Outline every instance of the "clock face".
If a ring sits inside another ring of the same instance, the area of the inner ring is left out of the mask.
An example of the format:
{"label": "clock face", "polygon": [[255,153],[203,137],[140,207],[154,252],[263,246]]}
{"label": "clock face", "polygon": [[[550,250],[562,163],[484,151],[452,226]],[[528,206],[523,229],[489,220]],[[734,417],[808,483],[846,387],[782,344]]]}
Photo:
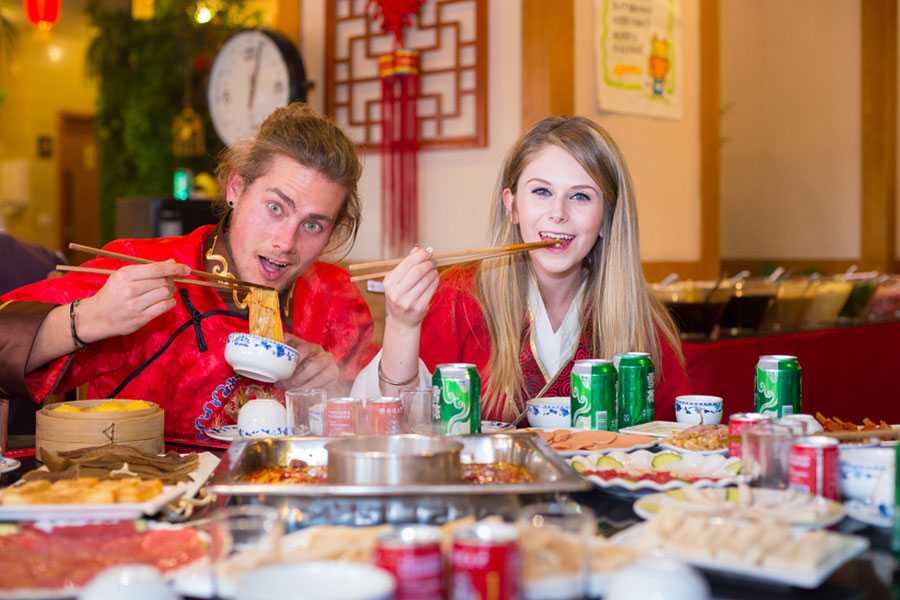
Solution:
{"label": "clock face", "polygon": [[221,140],[226,144],[230,144],[248,133],[255,132],[266,117],[276,108],[287,106],[293,100],[291,91],[297,89],[296,74],[291,72],[291,64],[286,58],[284,52],[269,33],[258,30],[247,30],[238,33],[229,38],[217,55],[210,74],[208,89],[208,101],[212,123]]}

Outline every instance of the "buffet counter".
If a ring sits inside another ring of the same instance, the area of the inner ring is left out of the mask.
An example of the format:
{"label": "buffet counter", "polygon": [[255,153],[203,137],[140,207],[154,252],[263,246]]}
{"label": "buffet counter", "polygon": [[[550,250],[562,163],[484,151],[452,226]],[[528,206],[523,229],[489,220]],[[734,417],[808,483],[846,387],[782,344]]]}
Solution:
{"label": "buffet counter", "polygon": [[753,411],[754,407],[754,376],[756,362],[761,355],[784,354],[797,356],[802,368],[802,412],[813,414],[820,412],[826,416],[860,423],[865,416],[877,422],[880,418],[889,423],[900,423],[900,404],[894,401],[900,394],[898,351],[900,347],[900,321],[840,327],[827,329],[699,342],[683,342],[683,348],[693,393],[714,395],[724,397],[723,423],[732,413]]}

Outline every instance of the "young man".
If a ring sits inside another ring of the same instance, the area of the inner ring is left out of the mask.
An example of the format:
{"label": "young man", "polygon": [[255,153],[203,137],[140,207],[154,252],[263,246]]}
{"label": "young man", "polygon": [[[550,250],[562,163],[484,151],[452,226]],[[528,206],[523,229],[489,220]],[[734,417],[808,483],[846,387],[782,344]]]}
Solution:
{"label": "young man", "polygon": [[[241,405],[250,397],[281,395],[286,387],[325,387],[333,394],[344,395],[357,372],[378,351],[372,341],[373,322],[362,296],[341,268],[316,261],[323,252],[354,242],[361,215],[357,187],[361,169],[353,142],[336,126],[299,103],[270,114],[256,136],[225,149],[218,168],[222,219],[217,226],[204,226],[183,237],[113,241],[107,250],[156,261],[149,264],[134,264],[110,258],[96,258],[86,265],[116,270],[111,276],[76,273],[20,288],[0,298],[0,394],[32,398],[40,403],[48,395],[89,383],[90,398],[135,398],[157,402],[166,410],[166,434],[182,436],[205,432],[207,428],[233,422]],[[294,374],[280,385],[265,384],[236,375],[223,358],[228,334],[249,330],[243,292],[172,283],[171,277],[188,277],[193,268],[276,288],[279,292],[286,342],[301,353]]]}

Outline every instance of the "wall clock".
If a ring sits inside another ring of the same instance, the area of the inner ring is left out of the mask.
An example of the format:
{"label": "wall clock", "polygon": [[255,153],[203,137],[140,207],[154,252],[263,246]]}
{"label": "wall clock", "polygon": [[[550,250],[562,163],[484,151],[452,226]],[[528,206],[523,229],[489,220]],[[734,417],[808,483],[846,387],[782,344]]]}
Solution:
{"label": "wall clock", "polygon": [[215,57],[210,74],[207,93],[210,116],[216,132],[224,144],[230,144],[249,133],[255,132],[263,121],[274,109],[285,106],[295,101],[306,101],[308,82],[300,53],[294,44],[284,35],[268,29],[248,29],[236,33],[227,40]]}

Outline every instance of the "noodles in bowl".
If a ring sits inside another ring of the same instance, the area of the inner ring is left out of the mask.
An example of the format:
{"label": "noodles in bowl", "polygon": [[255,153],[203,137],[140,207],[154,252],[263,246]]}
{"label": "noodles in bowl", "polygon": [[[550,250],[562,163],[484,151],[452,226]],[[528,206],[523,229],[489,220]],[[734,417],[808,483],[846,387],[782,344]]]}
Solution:
{"label": "noodles in bowl", "polygon": [[270,383],[287,379],[293,372],[300,354],[292,347],[283,343],[283,334],[278,293],[274,290],[253,288],[244,299],[249,308],[249,333],[233,333],[229,335],[225,351],[225,359],[238,374],[257,380]]}

